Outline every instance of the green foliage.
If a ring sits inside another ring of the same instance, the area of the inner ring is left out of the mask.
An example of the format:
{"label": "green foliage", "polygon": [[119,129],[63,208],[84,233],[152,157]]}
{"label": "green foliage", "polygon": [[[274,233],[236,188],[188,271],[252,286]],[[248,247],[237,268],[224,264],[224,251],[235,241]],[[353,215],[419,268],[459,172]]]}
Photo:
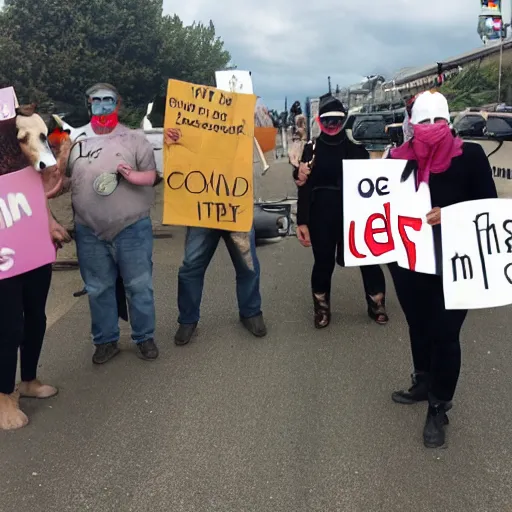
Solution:
{"label": "green foliage", "polygon": [[47,102],[51,100],[82,106],[84,101],[84,91],[95,82],[110,82],[118,88],[123,99],[127,119],[139,114],[156,94],[164,91],[169,77],[206,84],[213,84],[215,70],[225,69],[230,61],[230,54],[224,49],[223,42],[216,36],[213,24],[185,26],[177,16],[162,16],[162,0],[37,0],[8,0],[0,14],[2,30],[0,37],[0,87],[13,85],[21,101]]}
{"label": "green foliage", "polygon": [[[484,105],[498,102],[498,94],[499,68],[497,64],[492,64],[485,66],[471,66],[455,77],[445,83],[439,90],[447,97],[452,111],[460,111],[470,107],[479,107]],[[507,90],[512,84],[512,67],[504,67],[502,70],[502,77],[500,101],[505,101]]]}

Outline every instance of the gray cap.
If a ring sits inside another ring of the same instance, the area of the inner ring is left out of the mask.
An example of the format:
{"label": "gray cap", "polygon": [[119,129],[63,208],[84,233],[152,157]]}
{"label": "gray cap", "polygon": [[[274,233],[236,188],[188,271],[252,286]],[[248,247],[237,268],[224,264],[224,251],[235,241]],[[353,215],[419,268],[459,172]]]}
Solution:
{"label": "gray cap", "polygon": [[106,89],[111,91],[118,97],[120,96],[118,90],[113,85],[106,83],[97,83],[85,91],[86,97],[91,97],[95,93],[100,90],[102,89]]}

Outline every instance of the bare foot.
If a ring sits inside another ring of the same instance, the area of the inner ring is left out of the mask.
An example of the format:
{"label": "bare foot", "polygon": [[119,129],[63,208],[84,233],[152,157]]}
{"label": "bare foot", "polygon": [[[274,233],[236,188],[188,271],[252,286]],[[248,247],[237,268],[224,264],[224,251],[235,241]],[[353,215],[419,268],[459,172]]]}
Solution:
{"label": "bare foot", "polygon": [[58,389],[52,386],[43,384],[37,379],[29,382],[21,382],[18,387],[19,392],[21,397],[35,398],[40,399],[44,399],[49,398],[54,396],[58,393]]}
{"label": "bare foot", "polygon": [[8,395],[0,393],[0,430],[12,430],[19,429],[27,425],[29,421],[27,416],[20,410],[18,402],[19,394],[15,392],[14,394]]}

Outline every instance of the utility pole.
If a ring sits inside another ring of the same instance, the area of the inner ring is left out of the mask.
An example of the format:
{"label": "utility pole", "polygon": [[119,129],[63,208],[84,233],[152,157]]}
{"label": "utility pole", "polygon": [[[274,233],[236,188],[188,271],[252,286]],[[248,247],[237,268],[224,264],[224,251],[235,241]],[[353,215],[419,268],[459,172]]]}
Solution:
{"label": "utility pole", "polygon": [[332,94],[331,79],[330,75],[329,77],[328,75],[328,88],[329,94]]}

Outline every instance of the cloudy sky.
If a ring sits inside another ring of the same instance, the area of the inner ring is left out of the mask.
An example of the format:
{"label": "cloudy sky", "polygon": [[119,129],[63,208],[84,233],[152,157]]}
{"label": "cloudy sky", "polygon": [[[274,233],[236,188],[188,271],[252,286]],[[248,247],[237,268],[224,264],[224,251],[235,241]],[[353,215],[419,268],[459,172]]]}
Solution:
{"label": "cloudy sky", "polygon": [[390,78],[399,68],[424,65],[454,56],[482,45],[476,30],[480,4],[479,0],[251,0],[164,0],[166,13],[175,13],[187,24],[197,21],[208,22],[212,20],[238,68],[252,71],[255,90],[271,108],[282,108],[287,94],[290,106],[294,99],[302,100],[309,95],[317,95],[327,92],[327,76],[331,76],[333,86],[344,86],[359,82],[365,76],[378,73]]}

